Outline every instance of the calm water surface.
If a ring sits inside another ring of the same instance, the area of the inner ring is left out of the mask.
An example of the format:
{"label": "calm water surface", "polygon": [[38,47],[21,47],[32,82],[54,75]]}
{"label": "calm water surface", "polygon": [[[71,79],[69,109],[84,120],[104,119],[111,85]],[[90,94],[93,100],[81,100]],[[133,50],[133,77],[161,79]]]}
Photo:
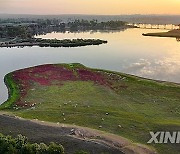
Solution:
{"label": "calm water surface", "polygon": [[0,103],[4,102],[7,98],[7,89],[4,84],[3,79],[6,74],[12,71],[19,69],[37,65],[41,64],[54,63],[71,63],[78,62],[90,67],[99,68],[123,72],[140,76],[155,79],[176,82],[180,83],[180,42],[178,42],[173,38],[167,38],[145,37],[142,36],[142,33],[151,32],[157,32],[161,30],[135,29],[127,29],[129,30],[118,32],[102,32],[104,33],[96,32],[64,33],[53,33],[45,35],[38,37],[49,38],[55,38],[59,39],[70,38],[98,38],[108,40],[108,44],[97,46],[92,46],[72,48],[44,48],[36,47],[14,48],[0,48]]}

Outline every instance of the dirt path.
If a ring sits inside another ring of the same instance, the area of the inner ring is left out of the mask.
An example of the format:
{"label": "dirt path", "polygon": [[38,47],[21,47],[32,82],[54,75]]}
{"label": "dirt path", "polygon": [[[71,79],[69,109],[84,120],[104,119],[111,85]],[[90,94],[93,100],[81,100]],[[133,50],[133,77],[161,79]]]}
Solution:
{"label": "dirt path", "polygon": [[27,120],[12,116],[2,113],[0,113],[0,132],[6,135],[10,135],[15,136],[19,133],[28,137],[30,141],[35,142],[43,142],[48,143],[52,141],[62,144],[65,148],[66,154],[72,154],[76,151],[81,150],[89,151],[92,154],[108,153],[111,154],[121,154],[125,153],[130,154],[155,154],[156,152],[149,148],[145,146],[138,144],[134,144],[128,140],[119,136],[107,133],[92,129],[72,125],[62,124],[58,124],[47,122],[43,122],[36,120]]}

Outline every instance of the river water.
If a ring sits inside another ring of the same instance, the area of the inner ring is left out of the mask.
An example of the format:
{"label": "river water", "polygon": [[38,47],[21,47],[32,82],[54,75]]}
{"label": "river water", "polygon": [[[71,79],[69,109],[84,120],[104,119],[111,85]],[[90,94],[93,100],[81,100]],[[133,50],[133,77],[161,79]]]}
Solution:
{"label": "river water", "polygon": [[109,44],[105,44],[98,46],[91,46],[71,48],[44,48],[36,47],[14,48],[0,48],[0,103],[3,103],[7,98],[7,89],[3,81],[5,74],[18,69],[24,68],[41,64],[54,63],[81,63],[89,67],[106,69],[131,74],[148,78],[155,79],[180,83],[180,42],[177,42],[175,38],[169,38],[147,37],[142,36],[142,33],[154,32],[158,32],[163,30],[149,29],[130,29],[123,31],[105,32],[97,32],[61,33],[51,33],[37,37],[48,38],[55,38],[59,39],[70,38],[97,38],[107,40]]}

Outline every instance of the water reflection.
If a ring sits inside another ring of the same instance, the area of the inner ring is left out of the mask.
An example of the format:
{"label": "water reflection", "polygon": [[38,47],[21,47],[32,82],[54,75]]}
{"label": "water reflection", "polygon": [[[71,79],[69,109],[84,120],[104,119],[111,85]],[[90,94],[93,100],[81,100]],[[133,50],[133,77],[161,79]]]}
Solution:
{"label": "water reflection", "polygon": [[[97,58],[100,62],[105,63],[102,59],[109,59],[108,64],[102,64],[102,68],[120,71],[127,73],[149,78],[155,79],[164,80],[175,82],[180,82],[179,76],[180,74],[179,69],[180,71],[180,57],[179,53],[180,47],[173,38],[144,37],[142,35],[143,32],[162,32],[162,30],[156,30],[134,29],[129,29],[125,31],[108,31],[107,33],[103,31],[95,31],[97,32],[92,31],[81,33],[83,32],[77,33],[52,33],[42,37],[45,38],[56,38],[60,39],[67,38],[99,38],[103,39],[108,40],[108,44],[107,44],[104,49],[101,45],[99,48],[98,53],[96,53]],[[100,51],[104,53],[101,55],[97,55]],[[94,62],[96,63],[96,59]],[[166,30],[163,31],[166,32]]]}
{"label": "water reflection", "polygon": [[[80,33],[89,32],[94,33],[98,32],[105,33],[110,33],[114,32],[123,31],[127,29],[127,26],[123,26],[119,27],[121,28],[115,28],[118,30],[114,30],[109,28],[109,29],[101,27],[97,28],[99,27],[86,27],[86,26],[84,27],[82,26],[74,28],[69,28],[71,27],[67,28],[65,27],[64,23],[61,24],[57,26],[55,25],[51,26],[53,25],[48,26],[36,25],[32,24],[34,25],[29,25],[30,31],[32,34],[36,36],[41,35],[45,35],[49,33],[67,33],[65,32],[74,33]],[[128,26],[128,27],[132,27],[130,26]]]}
{"label": "water reflection", "polygon": [[0,102],[6,101],[7,97],[7,89],[3,82],[4,75],[12,71],[23,68],[42,64],[53,63],[74,63],[78,62],[90,67],[99,68],[123,72],[140,76],[149,78],[169,81],[176,82],[180,82],[180,43],[178,43],[172,38],[144,37],[143,38],[142,33],[158,32],[162,32],[162,30],[129,29],[124,31],[100,32],[94,32],[90,31],[86,32],[68,33],[69,32],[59,33],[51,33],[46,35],[38,36],[45,38],[53,38],[62,39],[66,38],[70,39],[77,38],[99,38],[108,41],[108,44],[97,46],[92,46],[72,48],[41,48],[37,47],[13,48],[0,48]]}

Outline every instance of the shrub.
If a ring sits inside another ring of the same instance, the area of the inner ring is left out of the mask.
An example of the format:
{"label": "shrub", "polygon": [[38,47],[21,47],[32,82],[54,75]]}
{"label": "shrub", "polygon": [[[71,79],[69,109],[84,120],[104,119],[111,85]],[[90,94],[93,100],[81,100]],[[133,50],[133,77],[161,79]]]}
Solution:
{"label": "shrub", "polygon": [[89,154],[89,153],[82,150],[80,151],[75,152],[75,154]]}
{"label": "shrub", "polygon": [[28,143],[28,139],[24,136],[20,135],[17,136],[17,138],[13,138],[9,136],[5,136],[1,134],[0,135],[0,154],[2,153],[3,154],[64,154],[64,149],[62,145],[54,144],[56,143],[51,142],[49,146],[43,143],[38,144],[36,143],[32,144]]}

